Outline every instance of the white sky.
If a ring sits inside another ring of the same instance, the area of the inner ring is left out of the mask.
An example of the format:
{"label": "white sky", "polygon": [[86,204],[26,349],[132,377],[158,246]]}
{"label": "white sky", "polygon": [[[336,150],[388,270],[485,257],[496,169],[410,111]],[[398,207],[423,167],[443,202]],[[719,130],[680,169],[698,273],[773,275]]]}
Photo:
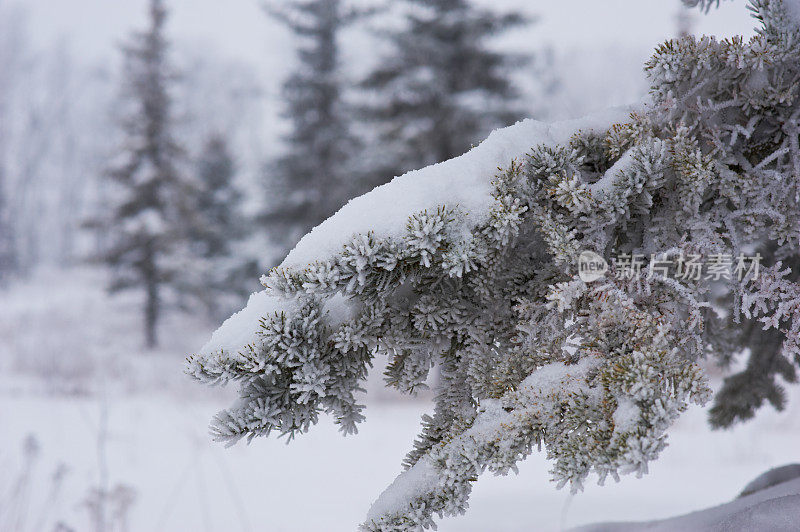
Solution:
{"label": "white sky", "polygon": [[[576,116],[600,106],[626,103],[638,97],[645,89],[641,66],[656,45],[675,34],[679,0],[474,0],[495,9],[515,9],[539,18],[536,24],[510,33],[502,39],[499,46],[526,52],[535,51],[543,45],[551,46],[561,57],[570,57],[569,68],[582,70],[568,73],[564,92],[572,102],[556,118]],[[279,96],[280,84],[294,59],[294,44],[289,33],[265,15],[260,6],[264,0],[166,0],[170,13],[167,32],[183,49],[188,44],[199,50],[213,49],[220,58],[230,58],[252,66],[266,95],[261,104],[260,133],[253,134],[252,160],[258,160],[274,150],[283,125]],[[148,0],[0,0],[0,4],[22,3],[27,11],[34,45],[43,46],[66,41],[75,57],[92,62],[118,61],[120,55],[118,45],[124,42],[132,30],[145,28]],[[695,33],[708,33],[723,37],[751,33],[755,22],[748,14],[745,0],[731,0],[707,15],[692,10]],[[344,37],[343,57],[345,65],[351,72],[362,72],[369,61],[374,61],[379,43],[349,31]],[[585,92],[602,96],[591,102],[584,101]],[[617,55],[613,64],[605,60],[607,55]],[[352,0],[369,3],[381,0]]]}
{"label": "white sky", "polygon": [[[478,0],[491,6],[516,8],[539,16],[539,23],[518,37],[533,44],[549,43],[558,49],[593,47],[599,45],[622,45],[648,50],[673,33],[679,0]],[[275,30],[259,7],[261,0],[167,0],[171,15],[169,23],[170,34],[179,41],[202,42],[219,49],[223,53],[258,66],[266,74],[285,63],[292,51],[285,32]],[[131,30],[144,25],[147,0],[23,0],[31,15],[31,25],[38,43],[45,44],[63,36],[69,39],[77,55],[93,59],[105,59],[116,53],[115,44],[122,42]],[[698,11],[694,16],[696,32],[727,36],[751,32],[754,22],[749,16],[743,0],[732,0],[704,17]]]}

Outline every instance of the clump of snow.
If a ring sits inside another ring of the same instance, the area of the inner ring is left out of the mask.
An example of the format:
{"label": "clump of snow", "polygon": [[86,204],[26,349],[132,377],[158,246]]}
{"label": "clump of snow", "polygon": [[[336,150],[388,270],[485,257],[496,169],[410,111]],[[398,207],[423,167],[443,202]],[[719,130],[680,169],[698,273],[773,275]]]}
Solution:
{"label": "clump of snow", "polygon": [[613,415],[616,433],[621,433],[633,430],[637,425],[641,417],[641,410],[631,399],[623,397],[623,398],[618,399],[618,405]]}
{"label": "clump of snow", "polygon": [[549,390],[559,390],[566,394],[580,391],[583,383],[582,377],[588,374],[590,370],[598,365],[599,361],[593,358],[586,357],[579,360],[576,364],[552,363],[544,366],[536,370],[523,380],[520,386],[521,391],[547,394]]}
{"label": "clump of snow", "polygon": [[[265,318],[277,312],[291,312],[295,302],[273,295],[267,289],[251,294],[246,306],[240,311],[230,317],[213,333],[211,338],[200,350],[200,354],[211,354],[221,352],[236,353],[255,341],[260,321]],[[330,326],[336,327],[353,317],[356,308],[352,301],[340,294],[335,294],[326,301],[323,307],[323,311]]]}
{"label": "clump of snow", "polygon": [[567,143],[576,132],[603,131],[615,123],[627,121],[635,106],[612,108],[584,118],[552,123],[548,123],[527,119],[508,127],[496,130],[482,143],[461,156],[395,177],[392,181],[350,201],[335,214],[315,228],[301,240],[282,262],[281,267],[298,267],[333,256],[356,234],[372,231],[379,238],[400,236],[405,229],[408,217],[424,210],[435,210],[439,205],[457,206],[466,216],[468,225],[478,225],[488,216],[491,205],[491,182],[500,167],[506,167],[510,161],[523,155],[536,145],[544,144],[550,146]]}
{"label": "clump of snow", "polygon": [[330,327],[337,327],[346,322],[354,318],[357,305],[354,304],[354,301],[339,293],[336,293],[325,301],[322,310],[326,317],[327,323]]}
{"label": "clump of snow", "polygon": [[385,489],[371,507],[368,513],[367,522],[374,521],[379,521],[381,517],[399,513],[405,510],[407,502],[423,496],[432,489],[438,481],[438,475],[432,464],[427,459],[423,459],[400,475]]}
{"label": "clump of snow", "polygon": [[601,198],[612,191],[615,179],[618,175],[632,164],[633,160],[633,156],[631,152],[626,152],[606,171],[601,179],[589,186],[592,195]]}
{"label": "clump of snow", "polygon": [[739,496],[743,497],[764,489],[796,478],[800,478],[800,464],[790,464],[771,469],[760,475],[746,485]]}
{"label": "clump of snow", "polygon": [[264,290],[252,294],[244,308],[230,317],[212,334],[211,338],[199,352],[203,354],[212,354],[220,351],[234,353],[238,352],[255,341],[260,320],[278,311],[287,310],[291,302],[273,295]]}

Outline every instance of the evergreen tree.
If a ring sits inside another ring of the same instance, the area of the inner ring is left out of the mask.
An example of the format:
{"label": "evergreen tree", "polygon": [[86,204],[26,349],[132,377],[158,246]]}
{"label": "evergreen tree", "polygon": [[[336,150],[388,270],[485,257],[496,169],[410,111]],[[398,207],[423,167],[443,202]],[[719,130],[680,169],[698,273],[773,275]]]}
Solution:
{"label": "evergreen tree", "polygon": [[0,162],[0,287],[6,282],[9,276],[15,272],[16,268],[15,251],[12,221],[9,214],[10,211],[6,197],[5,175],[1,159]]}
{"label": "evergreen tree", "polygon": [[187,371],[203,383],[241,382],[240,400],[214,418],[215,439],[229,443],[275,432],[290,437],[309,430],[323,412],[332,414],[344,433],[353,433],[364,415],[355,397],[374,356],[388,356],[387,384],[410,393],[422,384],[435,363],[441,370],[433,415],[423,417],[422,432],[406,458],[404,472],[375,502],[362,529],[373,531],[417,530],[434,526],[433,516],[464,514],[473,483],[485,470],[505,475],[536,448],[546,448],[554,482],[578,492],[593,472],[600,482],[628,473],[644,474],[665,447],[668,428],[691,403],[705,404],[712,394],[698,362],[708,357],[723,364],[747,355],[745,370],[728,378],[709,412],[713,427],[750,418],[765,402],[783,408],[783,384],[796,382],[800,356],[800,56],[800,6],[791,0],[750,0],[760,27],[751,40],[685,36],[660,45],[646,65],[652,102],[579,120],[548,125],[528,120],[498,132],[464,156],[399,179],[351,203],[305,238],[280,266],[261,279],[266,289],[217,331],[200,353],[188,359]]}
{"label": "evergreen tree", "polygon": [[284,112],[292,127],[285,139],[286,153],[271,164],[268,170],[269,209],[264,218],[271,235],[277,244],[288,250],[302,235],[341,207],[353,191],[351,161],[358,144],[350,129],[350,113],[344,100],[346,84],[341,71],[338,38],[341,31],[365,13],[347,8],[341,0],[291,0],[286,2],[267,4],[267,11],[291,30],[299,41],[297,52],[298,65],[283,85]]}
{"label": "evergreen tree", "polygon": [[193,263],[197,265],[195,278],[190,281],[190,287],[213,317],[230,314],[244,297],[256,290],[257,284],[252,282],[257,272],[255,260],[248,259],[240,248],[243,241],[251,232],[246,218],[242,213],[242,194],[234,183],[236,168],[227,143],[221,135],[213,134],[207,138],[197,162],[197,174],[199,181],[190,240],[192,244]]}
{"label": "evergreen tree", "polygon": [[18,271],[19,265],[16,240],[17,226],[12,215],[12,207],[10,203],[12,188],[12,174],[10,170],[14,153],[12,138],[13,112],[17,106],[13,96],[16,91],[19,80],[24,74],[24,69],[20,67],[25,63],[27,54],[25,33],[27,28],[21,12],[17,10],[18,6],[8,6],[0,3],[0,286],[11,276]]}
{"label": "evergreen tree", "polygon": [[129,44],[124,47],[124,92],[127,114],[121,123],[124,134],[124,142],[119,160],[109,173],[117,188],[116,203],[110,206],[107,218],[95,221],[95,225],[104,225],[108,233],[109,246],[102,258],[112,269],[111,291],[134,289],[142,291],[144,296],[144,329],[146,344],[150,348],[157,344],[157,326],[165,301],[165,290],[176,286],[187,257],[186,238],[195,185],[181,173],[180,166],[184,153],[172,133],[170,85],[174,77],[168,61],[168,43],[163,32],[167,14],[162,0],[151,0],[149,7],[149,27],[146,31],[134,34]]}
{"label": "evergreen tree", "polygon": [[378,143],[374,174],[382,177],[396,175],[455,157],[463,153],[494,129],[511,124],[525,116],[517,98],[518,94],[509,77],[513,69],[525,65],[529,58],[519,55],[509,55],[490,50],[487,41],[507,30],[525,24],[525,18],[518,13],[496,14],[490,10],[473,6],[470,0],[403,0],[407,12],[403,29],[385,33],[391,41],[393,51],[389,57],[384,58],[363,82],[371,103],[364,106],[364,117],[377,129]]}

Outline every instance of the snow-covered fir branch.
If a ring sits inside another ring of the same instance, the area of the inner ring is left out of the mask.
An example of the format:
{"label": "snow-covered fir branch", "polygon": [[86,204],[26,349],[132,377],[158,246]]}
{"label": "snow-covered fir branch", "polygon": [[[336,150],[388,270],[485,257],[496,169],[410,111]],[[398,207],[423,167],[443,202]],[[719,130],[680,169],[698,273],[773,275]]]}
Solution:
{"label": "snow-covered fir branch", "polygon": [[[797,379],[800,294],[800,128],[800,18],[796,4],[780,0],[753,0],[750,5],[762,27],[751,40],[684,37],[662,44],[645,67],[652,86],[651,101],[584,120],[547,125],[529,120],[496,132],[466,155],[401,177],[353,201],[305,237],[280,266],[261,278],[266,290],[253,295],[245,309],[228,320],[187,366],[191,376],[210,384],[238,381],[241,399],[213,421],[216,438],[227,443],[273,432],[291,437],[309,429],[323,412],[333,416],[347,435],[365,418],[356,398],[374,356],[388,357],[387,384],[409,393],[424,383],[433,365],[441,367],[435,406],[405,461],[406,469],[376,502],[362,527],[366,530],[413,530],[434,526],[434,517],[464,513],[472,484],[486,470],[503,475],[534,450],[543,447],[553,462],[552,479],[577,491],[594,472],[600,481],[627,473],[643,474],[666,444],[666,430],[690,403],[704,404],[711,394],[697,362],[710,356],[724,364],[749,352],[746,370],[727,379],[711,410],[711,423],[721,427],[751,417],[765,399],[781,408],[783,391],[777,378]],[[590,280],[584,277],[577,258],[588,251],[609,267]]]}

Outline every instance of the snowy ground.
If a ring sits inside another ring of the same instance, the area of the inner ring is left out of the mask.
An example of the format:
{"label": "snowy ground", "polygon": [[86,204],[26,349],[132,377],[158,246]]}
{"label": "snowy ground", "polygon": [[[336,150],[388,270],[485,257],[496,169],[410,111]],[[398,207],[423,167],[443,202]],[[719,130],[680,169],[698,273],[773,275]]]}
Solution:
{"label": "snowy ground", "polygon": [[[205,342],[212,328],[198,319],[172,318],[163,330],[165,347],[154,353],[140,353],[136,300],[124,297],[108,300],[102,293],[102,277],[91,271],[43,275],[0,296],[0,531],[51,530],[59,520],[75,530],[92,530],[91,489],[102,483],[109,489],[128,486],[104,506],[110,517],[129,492],[135,497],[123,517],[131,531],[185,530],[324,531],[354,530],[377,495],[399,473],[399,462],[418,429],[419,415],[429,407],[424,401],[371,401],[359,436],[342,438],[327,420],[289,445],[270,438],[227,449],[210,442],[205,429],[212,414],[232,399],[232,390],[204,390],[182,376],[182,357]],[[709,432],[702,409],[690,410],[672,431],[670,446],[644,479],[627,478],[601,488],[590,484],[585,493],[572,497],[547,482],[548,463],[538,454],[524,462],[517,477],[482,477],[476,486],[467,516],[442,520],[442,532],[552,530],[590,523],[665,518],[729,501],[753,478],[768,468],[800,460],[800,392],[793,390],[789,411],[779,414],[765,409],[756,421],[728,432]]]}

